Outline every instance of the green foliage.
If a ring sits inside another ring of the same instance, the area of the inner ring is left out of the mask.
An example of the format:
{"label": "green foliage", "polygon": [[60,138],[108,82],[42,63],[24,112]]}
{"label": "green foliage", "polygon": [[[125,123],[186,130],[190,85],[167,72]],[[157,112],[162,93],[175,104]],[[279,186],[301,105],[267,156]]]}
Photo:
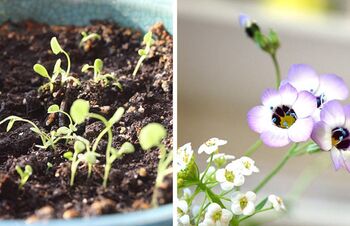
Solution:
{"label": "green foliage", "polygon": [[101,36],[99,34],[95,33],[91,33],[87,34],[84,30],[84,32],[81,32],[82,38],[79,44],[80,47],[84,45],[83,44],[89,40],[93,41],[96,40],[100,40],[101,38]]}
{"label": "green foliage", "polygon": [[146,33],[143,39],[144,45],[145,43],[145,48],[143,49],[138,50],[138,55],[139,53],[140,57],[134,70],[132,75],[135,77],[138,71],[142,64],[142,63],[147,57],[150,51],[151,47],[151,46],[154,42],[154,39],[152,37],[152,32],[150,31]]}
{"label": "green foliage", "polygon": [[80,124],[84,122],[87,117],[88,116],[90,107],[89,102],[81,99],[75,100],[71,107],[70,112],[72,119],[76,124]]}
{"label": "green foliage", "polygon": [[104,86],[108,86],[110,84],[117,87],[121,90],[122,90],[122,87],[117,78],[114,74],[109,73],[105,74],[102,74],[103,65],[103,61],[100,59],[95,59],[94,64],[95,65],[84,64],[81,70],[81,71],[85,73],[88,72],[89,69],[93,69],[94,73],[93,81],[96,83],[100,83]]}
{"label": "green foliage", "polygon": [[151,123],[142,128],[139,137],[140,144],[143,150],[148,150],[152,148],[152,147],[156,147],[160,145],[162,140],[166,137],[167,133],[165,129],[161,124],[155,123]]}
{"label": "green foliage", "polygon": [[30,165],[26,165],[24,169],[24,172],[21,167],[17,165],[15,168],[20,177],[20,180],[19,189],[22,189],[25,184],[28,180],[29,178],[32,174],[32,167]]}

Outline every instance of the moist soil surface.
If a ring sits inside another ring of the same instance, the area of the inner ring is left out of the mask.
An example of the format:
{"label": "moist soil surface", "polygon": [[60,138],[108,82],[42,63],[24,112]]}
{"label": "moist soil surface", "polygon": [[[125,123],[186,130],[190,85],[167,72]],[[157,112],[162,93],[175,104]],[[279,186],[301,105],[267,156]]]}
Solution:
{"label": "moist soil surface", "polygon": [[[44,131],[56,130],[59,126],[68,125],[67,118],[58,114],[47,114],[47,108],[53,104],[59,105],[63,111],[68,112],[73,101],[79,98],[90,101],[91,112],[99,113],[109,119],[118,107],[125,107],[125,113],[120,121],[113,128],[113,147],[119,148],[126,140],[135,145],[135,152],[124,156],[114,162],[110,174],[107,188],[102,187],[106,139],[99,146],[98,151],[101,155],[98,163],[94,165],[91,178],[87,178],[87,167],[84,163],[79,166],[75,179],[74,186],[70,186],[70,162],[62,156],[68,150],[74,150],[71,144],[59,143],[56,148],[40,149],[34,145],[40,145],[40,138],[30,130],[30,124],[17,122],[10,131],[6,132],[7,123],[0,125],[0,219],[23,218],[30,222],[41,219],[85,217],[97,215],[132,211],[151,208],[150,204],[154,186],[159,157],[158,148],[143,152],[138,141],[138,135],[142,127],[151,122],[158,122],[165,126],[168,132],[165,143],[168,148],[172,149],[172,49],[173,45],[172,38],[160,23],[152,27],[155,41],[148,56],[134,79],[132,73],[139,58],[137,50],[144,47],[141,32],[126,28],[104,21],[95,21],[86,27],[66,26],[50,26],[31,21],[24,21],[19,23],[7,22],[0,26],[0,120],[13,114],[32,121]],[[62,68],[66,69],[66,61],[64,55],[54,55],[50,48],[50,39],[55,36],[64,50],[69,53],[72,62],[71,75],[81,80],[81,85],[67,84],[63,86],[56,84],[53,93],[48,90],[38,90],[47,81],[33,71],[33,65],[40,62],[51,73],[57,58],[62,59]],[[82,64],[92,64],[97,57],[104,61],[103,73],[115,73],[124,90],[111,85],[105,86],[92,82],[93,73],[81,73]],[[89,119],[78,127],[77,134],[93,142],[104,127],[99,121]],[[172,202],[172,177],[168,176],[160,188],[158,200],[160,205]],[[23,189],[19,189],[19,176],[15,169],[16,165],[23,167],[27,164],[32,165],[33,172]],[[89,33],[93,32],[101,35],[101,40],[90,40],[79,47],[82,31]],[[53,167],[47,167],[48,162]]]}

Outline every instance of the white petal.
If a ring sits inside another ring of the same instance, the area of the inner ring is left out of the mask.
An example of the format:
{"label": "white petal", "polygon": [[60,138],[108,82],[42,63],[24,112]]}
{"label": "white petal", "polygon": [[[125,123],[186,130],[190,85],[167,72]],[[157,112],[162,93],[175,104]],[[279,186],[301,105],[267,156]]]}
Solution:
{"label": "white petal", "polygon": [[263,93],[261,98],[263,105],[270,109],[281,105],[282,101],[282,99],[278,91],[274,89],[266,89]]}
{"label": "white petal", "polygon": [[226,181],[225,174],[225,169],[219,169],[216,173],[216,179],[218,182],[222,182]]}
{"label": "white petal", "polygon": [[227,223],[232,219],[233,215],[234,214],[230,213],[232,212],[226,209],[222,209],[222,214],[221,221],[225,223]]}
{"label": "white petal", "polygon": [[314,95],[309,92],[305,91],[303,91],[298,93],[298,96],[295,102],[292,107],[296,114],[298,118],[304,118],[310,116],[312,116],[315,111],[317,108],[317,101]]}
{"label": "white petal", "polygon": [[317,144],[319,145],[321,149],[325,151],[329,151],[332,147],[332,129],[325,123],[321,121],[314,125],[313,131],[311,135],[312,140]]}
{"label": "white petal", "polygon": [[288,130],[286,129],[282,129],[275,126],[272,126],[270,130],[266,131],[263,132],[260,137],[264,144],[265,144],[271,147],[282,147],[287,145],[291,142],[290,141],[288,134]]}
{"label": "white petal", "polygon": [[244,195],[247,197],[248,201],[255,202],[256,198],[256,194],[254,192],[250,191],[249,191]]}
{"label": "white petal", "polygon": [[188,205],[186,201],[184,200],[179,200],[177,204],[177,206],[180,210],[181,209],[182,212],[187,213],[188,211]]}
{"label": "white petal", "polygon": [[252,215],[255,211],[255,207],[254,203],[250,202],[249,201],[246,207],[245,207],[243,211],[243,215],[247,216]]}
{"label": "white petal", "polygon": [[189,215],[185,215],[179,218],[179,223],[180,223],[184,226],[189,226],[190,224],[190,220]]}
{"label": "white petal", "polygon": [[317,90],[319,86],[319,77],[318,75],[313,68],[308,65],[302,64],[294,64],[296,65],[292,65],[288,72],[288,74],[287,81],[293,85],[298,91],[308,91],[313,92]]}
{"label": "white petal", "polygon": [[312,118],[310,117],[306,118],[297,119],[295,122],[288,130],[289,137],[292,141],[297,142],[303,142],[309,139],[313,129],[314,122]]}
{"label": "white petal", "polygon": [[241,215],[243,211],[242,210],[239,203],[234,203],[231,205],[231,209],[233,213],[233,214],[237,215]]}
{"label": "white petal", "polygon": [[249,111],[247,115],[247,119],[249,127],[254,131],[258,133],[262,133],[264,131],[268,129],[273,125],[272,118],[272,113],[271,109],[270,109],[265,106],[256,106]]}
{"label": "white petal", "polygon": [[282,102],[284,105],[291,106],[294,104],[297,98],[298,94],[297,90],[291,85],[291,84],[287,83],[283,85],[281,85],[279,92],[281,96],[282,100]]}
{"label": "white petal", "polygon": [[234,186],[240,186],[244,184],[245,180],[244,176],[240,174],[235,174]]}
{"label": "white petal", "polygon": [[341,155],[340,151],[335,147],[334,146],[331,150],[331,155],[335,170],[339,170],[340,168],[344,167],[344,162]]}
{"label": "white petal", "polygon": [[222,190],[227,191],[231,190],[234,186],[235,185],[231,182],[226,181],[221,183],[220,184],[220,185],[222,189]]}
{"label": "white petal", "polygon": [[326,98],[327,101],[334,100],[345,100],[348,96],[349,92],[347,86],[342,78],[336,75],[332,74],[325,74],[320,76],[320,85],[318,91],[320,94],[324,94]]}
{"label": "white petal", "polygon": [[344,125],[345,123],[345,114],[344,109],[340,102],[335,100],[334,100],[326,103],[323,107],[321,111],[321,120],[325,122],[329,126],[333,129],[337,127],[340,127]]}

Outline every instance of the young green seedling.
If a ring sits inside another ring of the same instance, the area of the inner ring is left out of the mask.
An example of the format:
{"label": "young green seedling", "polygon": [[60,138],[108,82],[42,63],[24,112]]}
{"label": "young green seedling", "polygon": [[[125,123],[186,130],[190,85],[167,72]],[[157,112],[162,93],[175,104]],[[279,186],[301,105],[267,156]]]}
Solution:
{"label": "young green seedling", "polygon": [[20,180],[19,189],[22,189],[25,184],[28,180],[29,178],[32,174],[32,167],[30,165],[26,165],[24,169],[24,172],[21,167],[17,165],[15,168],[20,177]]}
{"label": "young green seedling", "polygon": [[81,31],[82,38],[79,44],[80,47],[84,45],[83,44],[89,40],[93,41],[96,40],[100,40],[101,38],[101,36],[99,34],[95,33],[91,33],[87,34],[84,30],[82,33]]}
{"label": "young green seedling", "polygon": [[71,63],[70,58],[68,53],[64,51],[58,42],[57,38],[53,37],[50,42],[51,49],[54,54],[57,55],[61,53],[62,53],[66,56],[67,62],[67,69],[65,70],[64,71],[61,67],[61,59],[58,59],[54,65],[53,74],[52,76],[49,75],[46,69],[43,65],[39,64],[35,64],[33,67],[34,71],[43,77],[48,79],[49,81],[47,84],[43,85],[42,89],[49,85],[50,91],[51,92],[53,92],[55,82],[57,81],[57,77],[61,74],[61,85],[62,85],[67,81],[72,80],[76,83],[79,84],[79,80],[70,75],[70,71]]}
{"label": "young green seedling", "polygon": [[117,86],[121,91],[122,89],[122,87],[118,80],[114,74],[106,73],[108,74],[102,74],[103,65],[103,61],[101,59],[97,59],[94,61],[94,65],[84,64],[81,70],[81,71],[85,73],[90,69],[93,69],[94,73],[93,81],[96,83],[102,82],[100,83],[104,86],[106,86],[111,83],[113,86]]}
{"label": "young green seedling", "polygon": [[139,53],[140,57],[134,70],[132,75],[135,77],[142,63],[146,58],[148,55],[150,51],[151,46],[154,42],[154,39],[152,37],[152,32],[150,31],[147,33],[146,33],[143,39],[143,41],[145,44],[146,45],[144,49],[142,49],[138,50],[138,55]]}
{"label": "young green seedling", "polygon": [[156,181],[151,203],[152,206],[157,206],[158,204],[157,197],[158,199],[158,190],[162,183],[163,183],[164,179],[168,174],[172,173],[171,163],[173,159],[173,151],[168,152],[164,144],[162,144],[162,140],[168,135],[165,129],[161,124],[157,123],[150,123],[141,129],[139,136],[139,141],[141,146],[143,150],[147,151],[154,147],[159,147],[159,155],[160,159],[158,164]]}
{"label": "young green seedling", "polygon": [[[70,151],[68,151],[63,155],[64,157],[65,158],[72,162],[71,165],[71,172],[70,185],[73,186],[76,173],[77,169],[79,165],[82,160],[82,158],[78,158],[78,155],[83,152],[86,148],[86,144],[82,141],[81,140],[77,140],[74,144],[74,153]],[[83,138],[82,138],[82,139],[86,140]]]}

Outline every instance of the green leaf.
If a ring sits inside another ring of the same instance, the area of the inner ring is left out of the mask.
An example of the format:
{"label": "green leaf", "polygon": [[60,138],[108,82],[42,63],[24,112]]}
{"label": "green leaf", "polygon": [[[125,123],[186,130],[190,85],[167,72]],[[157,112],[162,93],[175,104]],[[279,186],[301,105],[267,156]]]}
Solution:
{"label": "green leaf", "polygon": [[49,114],[54,113],[61,111],[60,110],[60,109],[58,105],[54,104],[55,105],[51,105],[48,109],[48,113],[51,113]]}
{"label": "green leaf", "polygon": [[27,175],[31,175],[33,170],[32,171],[32,167],[30,165],[26,165],[25,168],[25,172]]}
{"label": "green leaf", "polygon": [[16,165],[15,170],[16,168],[17,173],[19,174],[21,178],[24,176],[24,173],[20,166]]}
{"label": "green leaf", "polygon": [[35,127],[31,127],[30,130],[40,135],[43,133],[39,130],[39,129]]}
{"label": "green leaf", "polygon": [[11,119],[8,124],[6,130],[6,132],[9,132],[13,126],[16,120],[15,119]]}
{"label": "green leaf", "polygon": [[144,35],[144,36],[143,40],[146,45],[151,46],[149,45],[153,44],[153,40],[154,41],[152,37],[152,32],[150,31],[148,32]]}
{"label": "green leaf", "polygon": [[84,122],[87,117],[89,113],[90,106],[88,101],[80,99],[74,101],[72,105],[70,110],[70,114],[72,118],[75,123],[80,124]]}
{"label": "green leaf", "polygon": [[39,64],[36,64],[33,66],[33,70],[37,73],[43,77],[47,78],[51,78],[50,77],[46,69],[43,65]]}
{"label": "green leaf", "polygon": [[140,49],[139,51],[138,49],[138,54],[141,56],[146,56],[147,54],[146,50],[142,49]]}
{"label": "green leaf", "polygon": [[258,211],[262,209],[263,209],[268,200],[267,196],[266,198],[261,201],[256,207],[256,210],[254,211]]}
{"label": "green leaf", "polygon": [[90,65],[88,64],[84,64],[81,70],[81,72],[87,72],[90,67]]}
{"label": "green leaf", "polygon": [[57,136],[59,136],[63,134],[64,135],[69,134],[71,131],[72,130],[67,127],[63,126],[63,127],[58,128],[57,132]]}
{"label": "green leaf", "polygon": [[55,37],[53,37],[50,42],[51,48],[53,53],[56,55],[61,52],[63,52],[63,50],[58,42],[57,38]]}
{"label": "green leaf", "polygon": [[91,164],[95,164],[97,159],[96,158],[96,153],[89,151],[90,152],[86,152],[84,155],[84,157],[87,163]]}
{"label": "green leaf", "polygon": [[143,150],[148,150],[161,144],[162,140],[166,137],[167,133],[165,129],[161,124],[157,123],[150,123],[141,129],[139,137],[140,144]]}
{"label": "green leaf", "polygon": [[56,74],[60,73],[61,71],[61,59],[58,59],[55,64],[54,67],[54,71],[52,71]]}
{"label": "green leaf", "polygon": [[63,157],[71,161],[73,157],[73,153],[70,151],[66,152],[63,154]]}
{"label": "green leaf", "polygon": [[126,154],[133,153],[135,150],[134,146],[129,142],[125,142],[125,144],[124,142],[120,149],[121,154]]}
{"label": "green leaf", "polygon": [[103,61],[100,59],[96,59],[94,62],[94,68],[97,73],[101,73],[101,71],[103,67]]}
{"label": "green leaf", "polygon": [[306,151],[307,153],[311,154],[321,151],[319,146],[315,143],[313,141],[313,143],[307,146]]}
{"label": "green leaf", "polygon": [[81,140],[80,142],[79,140],[75,142],[74,145],[74,150],[79,153],[85,150],[85,145]]}
{"label": "green leaf", "polygon": [[109,120],[108,122],[111,127],[113,125],[120,120],[123,115],[125,111],[126,110],[122,107],[119,107],[114,114]]}

